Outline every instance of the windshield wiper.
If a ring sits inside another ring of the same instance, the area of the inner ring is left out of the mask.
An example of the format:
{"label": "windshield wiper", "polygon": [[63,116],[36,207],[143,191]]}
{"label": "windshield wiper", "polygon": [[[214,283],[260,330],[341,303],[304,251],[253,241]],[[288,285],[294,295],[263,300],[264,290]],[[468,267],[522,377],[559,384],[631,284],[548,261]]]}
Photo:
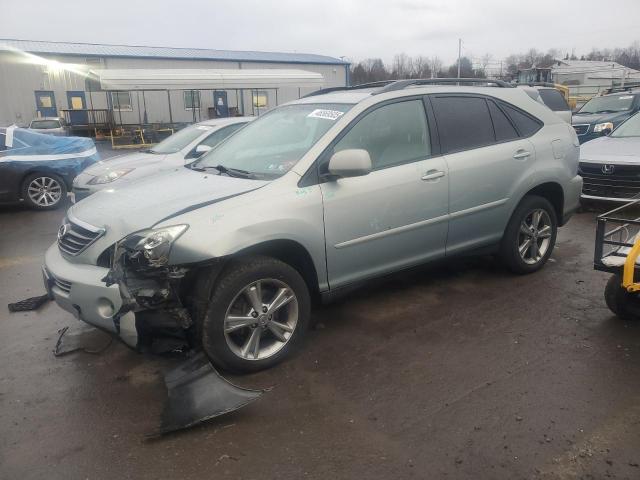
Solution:
{"label": "windshield wiper", "polygon": [[231,177],[245,178],[249,178],[253,175],[251,172],[244,170],[227,167],[223,165],[218,165],[214,166],[206,166],[198,168],[199,167],[189,167],[198,171],[204,171],[213,169],[218,171],[221,174],[225,174]]}

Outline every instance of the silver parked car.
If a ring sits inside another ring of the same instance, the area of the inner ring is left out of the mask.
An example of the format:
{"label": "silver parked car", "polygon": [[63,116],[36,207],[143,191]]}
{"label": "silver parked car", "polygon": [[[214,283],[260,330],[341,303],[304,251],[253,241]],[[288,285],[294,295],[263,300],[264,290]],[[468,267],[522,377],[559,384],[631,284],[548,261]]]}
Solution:
{"label": "silver parked car", "polygon": [[163,332],[186,337],[194,347],[201,346],[217,366],[234,371],[254,371],[268,367],[285,358],[301,341],[309,324],[312,299],[329,299],[370,278],[439,259],[473,251],[496,251],[515,273],[532,273],[543,266],[553,251],[558,229],[578,207],[582,180],[577,174],[579,149],[576,135],[571,126],[519,89],[495,81],[500,87],[433,86],[431,81],[392,81],[385,86],[323,91],[271,110],[181,172],[169,172],[99,193],[71,207],[59,231],[58,240],[46,253],[44,272],[47,287],[59,305],[82,320],[118,335],[129,345],[142,348]]}
{"label": "silver parked car", "polygon": [[60,136],[66,136],[68,133],[63,120],[57,117],[45,117],[41,118],[33,119],[30,123],[28,129],[37,131],[38,133],[49,134]]}
{"label": "silver parked car", "polygon": [[80,200],[104,188],[111,188],[161,171],[178,167],[193,161],[253,119],[253,117],[234,117],[208,120],[187,127],[173,134],[148,150],[122,155],[98,162],[85,170],[74,179],[73,186],[73,194],[76,201]]}
{"label": "silver parked car", "polygon": [[613,130],[609,135],[594,139],[581,145],[579,171],[584,180],[583,188],[581,197],[585,200],[604,200],[618,202],[628,202],[636,198],[640,191],[640,113],[636,113]]}

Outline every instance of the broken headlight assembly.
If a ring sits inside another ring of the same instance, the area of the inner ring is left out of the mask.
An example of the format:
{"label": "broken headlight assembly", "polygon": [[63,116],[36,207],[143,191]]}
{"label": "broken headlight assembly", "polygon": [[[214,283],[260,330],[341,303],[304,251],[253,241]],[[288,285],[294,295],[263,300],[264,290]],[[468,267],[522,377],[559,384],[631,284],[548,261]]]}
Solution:
{"label": "broken headlight assembly", "polygon": [[171,249],[173,244],[187,229],[189,225],[183,224],[172,226],[148,229],[133,233],[126,237],[121,241],[119,246],[127,250],[131,260],[136,260],[144,265],[155,267],[161,267],[168,263]]}

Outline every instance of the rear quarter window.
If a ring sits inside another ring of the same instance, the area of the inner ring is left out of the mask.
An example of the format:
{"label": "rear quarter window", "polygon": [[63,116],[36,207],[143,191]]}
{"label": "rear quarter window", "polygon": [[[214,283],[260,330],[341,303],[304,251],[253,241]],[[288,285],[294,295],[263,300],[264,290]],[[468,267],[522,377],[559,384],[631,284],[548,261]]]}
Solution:
{"label": "rear quarter window", "polygon": [[570,109],[563,95],[558,91],[554,89],[540,89],[539,93],[545,105],[553,111],[569,111]]}
{"label": "rear quarter window", "polygon": [[501,109],[500,109],[495,102],[489,100],[488,103],[489,108],[493,122],[497,142],[502,142],[517,139],[519,136],[515,128],[509,119]]}
{"label": "rear quarter window", "polygon": [[511,120],[521,137],[528,137],[534,134],[542,127],[542,123],[538,120],[518,109],[506,103],[500,102],[501,107]]}

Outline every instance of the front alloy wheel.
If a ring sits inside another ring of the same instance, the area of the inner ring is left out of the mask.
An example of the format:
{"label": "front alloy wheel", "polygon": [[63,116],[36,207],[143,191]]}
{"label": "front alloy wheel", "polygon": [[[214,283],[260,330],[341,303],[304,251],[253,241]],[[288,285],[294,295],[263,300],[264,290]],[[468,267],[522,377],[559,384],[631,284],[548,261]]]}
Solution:
{"label": "front alloy wheel", "polygon": [[66,195],[66,187],[61,179],[55,175],[47,174],[33,174],[25,179],[23,186],[22,196],[25,201],[31,208],[43,210],[53,209],[58,207]]}
{"label": "front alloy wheel", "polygon": [[230,350],[239,357],[245,360],[260,360],[268,358],[279,352],[290,340],[296,328],[298,320],[298,302],[295,294],[287,284],[279,280],[273,279],[261,279],[247,286],[233,299],[225,317],[224,326],[225,337]]}
{"label": "front alloy wheel", "polygon": [[306,282],[295,268],[277,259],[263,256],[252,256],[231,261],[217,279],[211,288],[207,311],[201,323],[202,346],[213,363],[220,368],[236,372],[253,372],[274,366],[295,350],[304,338],[310,321],[310,295]]}

